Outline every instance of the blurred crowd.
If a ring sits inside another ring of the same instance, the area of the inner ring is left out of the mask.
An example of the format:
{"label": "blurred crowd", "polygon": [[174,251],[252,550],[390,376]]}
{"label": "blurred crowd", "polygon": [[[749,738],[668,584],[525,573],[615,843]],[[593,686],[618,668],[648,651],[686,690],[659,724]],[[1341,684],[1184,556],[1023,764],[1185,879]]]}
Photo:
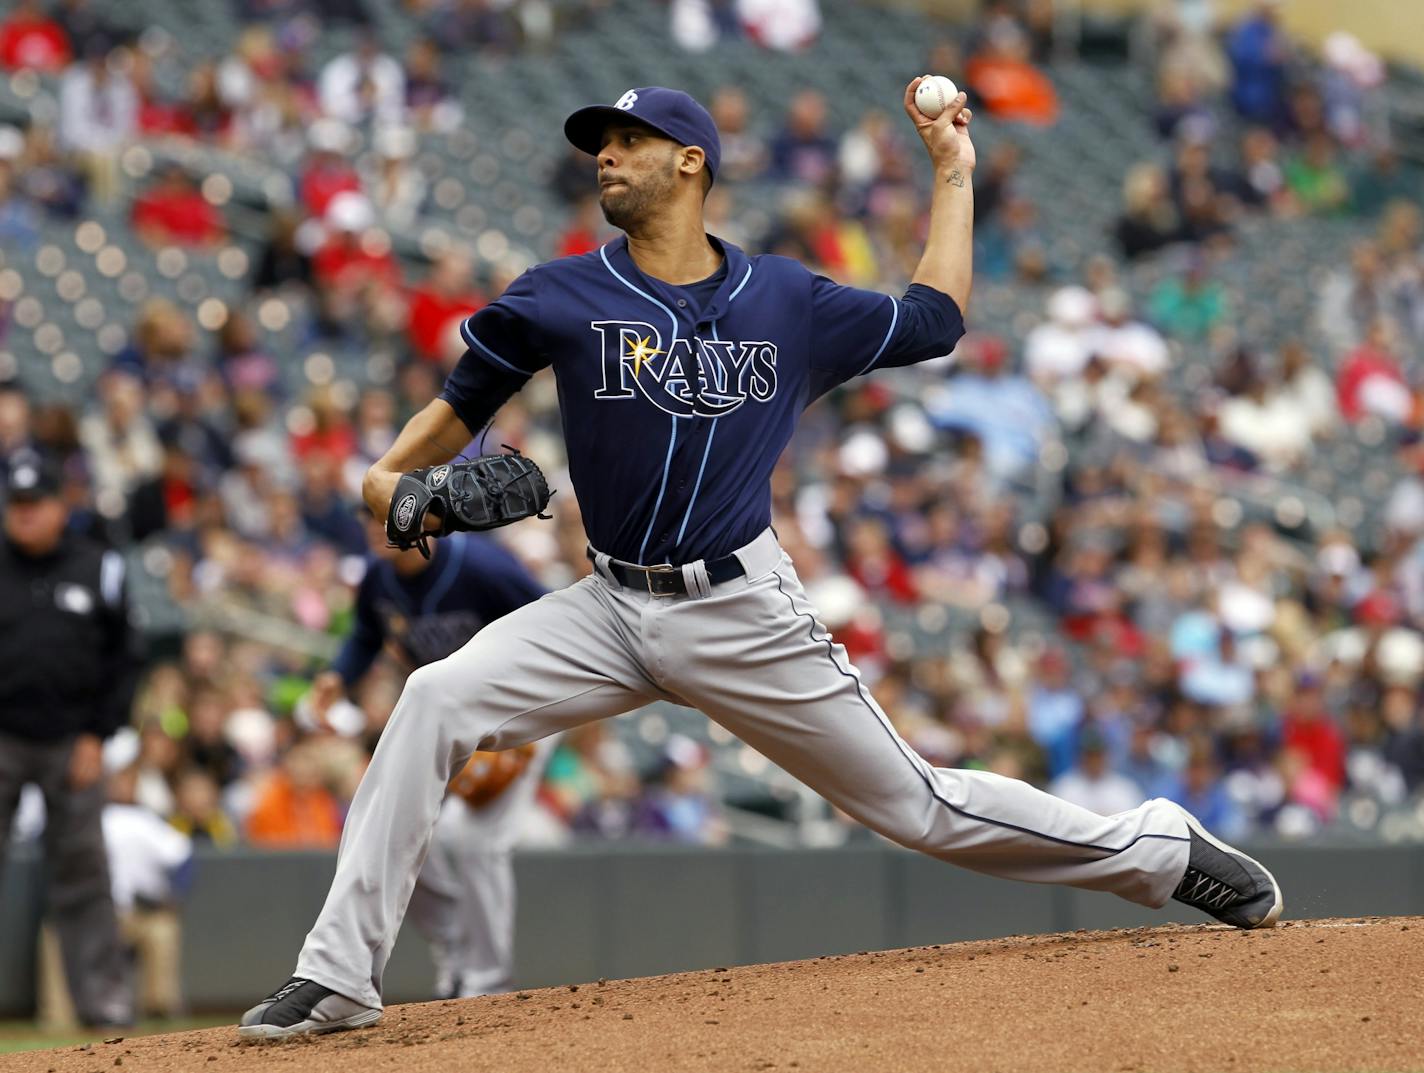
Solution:
{"label": "blurred crowd", "polygon": [[[1330,446],[1366,428],[1408,472],[1423,462],[1424,384],[1416,359],[1424,335],[1419,186],[1393,154],[1376,104],[1384,66],[1353,39],[1338,38],[1315,57],[1286,37],[1269,2],[1227,26],[1199,18],[1211,3],[1166,3],[1152,24],[1155,100],[1141,102],[1143,161],[1124,178],[1122,214],[1104,238],[1112,252],[1061,265],[1020,182],[1031,131],[1060,122],[1051,3],[992,0],[970,31],[929,45],[924,70],[959,72],[978,114],[1000,134],[976,176],[977,271],[984,282],[1022,288],[1042,310],[1032,331],[979,319],[954,356],[850,385],[810,411],[774,479],[775,525],[828,621],[910,743],[938,764],[986,766],[1108,813],[1160,794],[1180,801],[1229,838],[1260,830],[1298,838],[1350,818],[1365,827],[1424,785],[1424,479],[1400,480],[1380,532],[1244,521],[1232,493],[1242,480],[1286,481],[1309,473]],[[23,368],[0,386],[0,458],[31,445],[63,459],[75,525],[131,550],[185,617],[184,631],[153,634],[152,664],[127,729],[107,749],[119,794],[201,843],[330,847],[406,670],[393,652],[353,697],[365,730],[340,737],[298,717],[303,696],[347,629],[368,546],[357,504],[360,478],[463,351],[457,326],[526,266],[514,253],[492,260],[451,241],[427,263],[397,257],[392,239],[423,216],[432,195],[414,159],[419,137],[459,130],[463,109],[450,77],[454,57],[542,47],[567,19],[598,19],[602,5],[406,0],[431,31],[394,56],[373,33],[313,70],[314,11],[349,5],[244,0],[244,30],[225,57],[185,59],[179,41],[125,36],[88,0],[20,0],[0,22],[0,67],[55,79],[58,115],[0,131],[0,239],[12,266],[36,246],[41,221],[118,213],[111,241],[217,260],[231,247],[220,184],[163,166],[129,194],[118,160],[136,141],[189,140],[261,158],[288,178],[288,196],[274,199],[246,303],[191,309],[158,297],[144,302],[91,397],[80,407],[44,401],[28,389]],[[791,255],[840,281],[898,292],[919,258],[927,205],[912,133],[891,111],[873,110],[844,130],[811,88],[780,105],[727,85],[707,100],[723,135],[722,169],[707,204],[710,231],[750,249]],[[714,745],[674,733],[624,740],[636,720],[569,733],[552,759],[539,800],[540,838],[649,836],[714,844],[728,837]],[[1280,346],[1232,332],[1242,300],[1220,278],[1244,220],[1320,214],[1359,220],[1353,257],[1311,281],[1314,318]],[[541,375],[499,413],[487,442],[522,448],[554,475],[557,520],[497,534],[549,587],[587,572],[579,513],[564,472],[553,381]],[[672,3],[671,39],[693,52],[738,35],[771,49],[808,49],[824,28],[816,3]],[[607,240],[588,159],[570,151],[547,178],[567,213],[535,257],[587,252]],[[302,312],[298,357],[268,348],[258,309],[274,294]],[[397,355],[365,380],[333,375],[331,353]],[[1163,266],[1151,296],[1135,308],[1128,276],[1143,262]],[[1187,392],[1173,374],[1189,352],[1210,374]],[[14,328],[19,306],[0,291],[0,332]]]}

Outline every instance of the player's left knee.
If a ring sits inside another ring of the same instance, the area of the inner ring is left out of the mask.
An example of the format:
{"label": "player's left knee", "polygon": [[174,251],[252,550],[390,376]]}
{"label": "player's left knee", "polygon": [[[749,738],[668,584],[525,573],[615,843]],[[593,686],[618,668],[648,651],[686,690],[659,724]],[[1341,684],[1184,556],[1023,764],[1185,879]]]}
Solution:
{"label": "player's left knee", "polygon": [[405,683],[397,710],[391,721],[392,729],[398,724],[408,722],[430,724],[440,713],[451,694],[451,685],[442,671],[438,662],[417,669],[410,674]]}

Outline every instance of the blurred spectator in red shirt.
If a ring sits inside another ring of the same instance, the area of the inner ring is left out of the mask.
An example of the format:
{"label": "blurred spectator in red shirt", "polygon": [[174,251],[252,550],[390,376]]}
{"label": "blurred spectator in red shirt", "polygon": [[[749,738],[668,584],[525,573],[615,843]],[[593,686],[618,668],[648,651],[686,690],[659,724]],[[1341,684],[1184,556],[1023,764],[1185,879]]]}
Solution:
{"label": "blurred spectator in red shirt", "polygon": [[1383,318],[1376,318],[1370,325],[1364,342],[1344,356],[1336,372],[1336,386],[1341,414],[1349,421],[1356,421],[1368,415],[1376,415],[1397,424],[1409,418],[1413,408],[1413,402],[1402,372],[1393,352],[1391,324]]}
{"label": "blurred spectator in red shirt", "polygon": [[344,461],[355,453],[357,446],[356,434],[348,413],[341,406],[328,385],[312,388],[306,400],[306,410],[311,418],[293,428],[291,443],[293,455],[301,462],[316,454],[324,454],[337,461]]}
{"label": "blurred spectator in red shirt", "polygon": [[1325,705],[1322,684],[1316,675],[1307,673],[1300,676],[1293,703],[1284,716],[1282,735],[1284,748],[1298,751],[1306,757],[1309,767],[1337,790],[1345,784],[1345,741]]}
{"label": "blurred spectator in red shirt", "polygon": [[167,99],[156,89],[152,60],[145,51],[137,50],[130,58],[129,75],[138,96],[138,130],[144,137],[177,134],[190,136],[194,133],[192,123],[185,116],[180,102]]}
{"label": "blurred spectator in red shirt", "polygon": [[875,599],[889,598],[899,603],[913,603],[918,597],[918,591],[911,571],[892,545],[885,524],[877,518],[864,517],[853,520],[847,538],[848,550],[846,564],[849,574]]}
{"label": "blurred spectator in red shirt", "polygon": [[460,249],[453,249],[443,254],[435,263],[426,279],[412,291],[408,325],[410,343],[417,356],[427,361],[438,362],[449,352],[449,344],[453,335],[459,353],[463,353],[464,345],[459,339],[457,324],[483,306],[486,302],[473,283],[473,265],[468,253]]}
{"label": "blurred spectator in red shirt", "polygon": [[323,218],[333,198],[343,192],[359,192],[361,188],[359,175],[344,156],[351,143],[351,132],[343,122],[331,119],[321,119],[312,123],[308,133],[310,152],[300,180],[300,198],[310,215]]}
{"label": "blurred spectator in red shirt", "polygon": [[131,58],[129,73],[139,97],[138,126],[144,135],[175,135],[218,143],[226,142],[234,130],[234,113],[222,96],[219,85],[219,67],[215,61],[206,61],[195,66],[189,76],[186,92],[177,99],[166,99],[155,87],[152,62],[142,50],[136,50]]}
{"label": "blurred spectator in red shirt", "polygon": [[221,241],[225,233],[225,225],[221,214],[203,195],[182,166],[175,163],[167,166],[158,182],[136,199],[132,212],[132,224],[138,235],[151,245],[210,246]]}
{"label": "blurred spectator in red shirt", "polygon": [[992,20],[986,32],[982,49],[970,59],[966,71],[968,85],[983,103],[984,109],[996,118],[1038,125],[1051,125],[1058,117],[1058,103],[1054,87],[1046,76],[1032,65],[1029,59],[1030,42],[1026,34],[1011,17],[1001,16]]}
{"label": "blurred spectator in red shirt", "polygon": [[399,270],[392,255],[388,236],[374,228],[375,218],[371,204],[364,195],[347,191],[338,194],[330,200],[324,217],[329,236],[313,257],[313,273],[319,286],[358,289],[371,281],[400,285]]}
{"label": "blurred spectator in red shirt", "polygon": [[591,252],[600,246],[599,233],[602,216],[598,197],[592,193],[581,198],[576,205],[574,214],[568,226],[559,238],[557,249],[557,256],[574,256]]}
{"label": "blurred spectator in red shirt", "polygon": [[30,69],[46,73],[56,73],[68,65],[72,55],[69,39],[62,26],[57,22],[47,17],[36,0],[19,0],[15,10],[0,25],[0,66],[10,70]]}
{"label": "blurred spectator in red shirt", "polygon": [[214,142],[224,142],[233,130],[233,111],[224,100],[220,89],[218,63],[210,60],[197,64],[190,73],[186,96],[180,108],[183,117],[195,136]]}

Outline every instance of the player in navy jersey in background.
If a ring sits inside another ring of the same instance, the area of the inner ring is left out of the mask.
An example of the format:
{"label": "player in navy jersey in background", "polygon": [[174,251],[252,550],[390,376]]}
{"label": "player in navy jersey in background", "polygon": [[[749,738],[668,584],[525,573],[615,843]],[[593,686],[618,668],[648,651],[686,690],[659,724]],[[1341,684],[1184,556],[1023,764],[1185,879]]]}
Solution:
{"label": "player in navy jersey in background", "polygon": [[[343,699],[353,691],[384,649],[409,671],[449,656],[489,623],[542,596],[545,590],[512,554],[490,538],[462,533],[432,542],[432,557],[388,547],[384,527],[368,515],[365,528],[372,553],[357,593],[354,626],[329,670],[319,673],[308,696],[298,707],[297,718],[308,727],[352,735],[364,730],[364,715]],[[429,942],[436,971],[435,997],[468,997],[507,990],[512,976],[515,893],[511,852],[555,739],[547,739],[523,753],[502,754],[514,768],[503,785],[488,787],[488,800],[452,792],[446,798],[410,904],[411,919]]]}
{"label": "player in navy jersey in background", "polygon": [[357,593],[354,628],[329,671],[318,679],[319,687],[329,691],[337,682],[347,690],[365,674],[386,642],[396,645],[413,668],[425,665],[455,652],[484,625],[544,595],[545,591],[516,557],[492,539],[471,534],[458,534],[432,543],[432,559],[388,547],[383,526],[367,515],[365,519],[372,557]]}

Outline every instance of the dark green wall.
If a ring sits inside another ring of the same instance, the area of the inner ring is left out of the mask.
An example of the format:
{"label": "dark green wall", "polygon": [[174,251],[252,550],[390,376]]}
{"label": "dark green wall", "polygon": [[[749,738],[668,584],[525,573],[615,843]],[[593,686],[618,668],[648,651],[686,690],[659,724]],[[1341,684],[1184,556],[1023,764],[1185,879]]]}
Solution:
{"label": "dark green wall", "polygon": [[[517,983],[538,986],[672,971],[1007,935],[1204,919],[1182,906],[1151,912],[1104,894],[994,880],[886,846],[785,852],[755,849],[709,850],[618,845],[521,855],[516,859],[520,888]],[[334,863],[330,854],[240,854],[204,855],[185,913],[184,986],[193,1009],[242,1009],[285,979],[324,898]],[[1424,913],[1424,850],[1416,847],[1283,848],[1261,850],[1287,892],[1287,918]],[[34,929],[40,905],[39,861],[23,850],[0,883],[0,1015],[25,1015],[32,1007]],[[406,929],[386,975],[386,996],[392,1002],[429,998],[430,962],[418,934]]]}

